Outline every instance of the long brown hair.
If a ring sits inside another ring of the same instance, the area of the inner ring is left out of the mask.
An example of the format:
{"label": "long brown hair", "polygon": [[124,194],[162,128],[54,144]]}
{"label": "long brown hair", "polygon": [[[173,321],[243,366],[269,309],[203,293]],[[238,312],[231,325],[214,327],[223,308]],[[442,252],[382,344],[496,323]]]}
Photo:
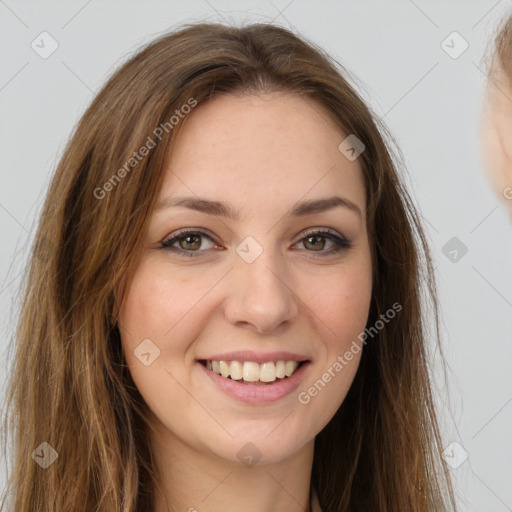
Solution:
{"label": "long brown hair", "polygon": [[[419,217],[406,190],[391,137],[348,82],[348,72],[316,46],[282,28],[265,23],[233,28],[218,24],[194,24],[157,38],[122,66],[101,89],[81,119],[64,152],[47,193],[28,270],[24,299],[16,334],[17,344],[8,397],[13,467],[10,482],[14,510],[20,512],[153,511],[153,496],[158,482],[148,442],[145,405],[128,372],[116,323],[116,287],[137,265],[142,240],[164,177],[164,164],[185,118],[176,123],[168,121],[186,104],[200,104],[215,95],[242,92],[283,91],[299,94],[326,108],[343,133],[356,135],[366,147],[359,159],[366,185],[368,231],[373,255],[373,292],[367,326],[373,326],[394,302],[403,305],[402,311],[365,346],[355,380],[338,412],[315,439],[312,481],[324,511],[439,512],[456,509],[450,476],[441,454],[442,446],[429,377],[428,338],[426,308],[433,305],[435,324],[433,336],[439,343],[438,312],[431,259]],[[45,441],[59,454],[57,460],[44,470],[30,456]],[[156,144],[144,157],[131,160],[151,138]]]}

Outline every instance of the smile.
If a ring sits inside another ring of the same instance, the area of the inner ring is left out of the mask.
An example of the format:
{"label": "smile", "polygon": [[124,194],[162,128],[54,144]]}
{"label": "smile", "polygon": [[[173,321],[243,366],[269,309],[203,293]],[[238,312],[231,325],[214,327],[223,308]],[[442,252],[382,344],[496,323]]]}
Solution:
{"label": "smile", "polygon": [[209,382],[213,383],[215,388],[236,401],[254,405],[264,405],[279,401],[295,392],[302,383],[311,364],[311,360],[297,361],[288,361],[280,360],[259,363],[252,361],[197,360],[196,364],[202,371]]}
{"label": "smile", "polygon": [[201,362],[206,368],[223,377],[249,384],[262,385],[268,384],[276,381],[280,381],[292,376],[295,372],[305,361],[286,361],[282,360],[265,362],[260,364],[253,361],[244,361],[202,360]]}

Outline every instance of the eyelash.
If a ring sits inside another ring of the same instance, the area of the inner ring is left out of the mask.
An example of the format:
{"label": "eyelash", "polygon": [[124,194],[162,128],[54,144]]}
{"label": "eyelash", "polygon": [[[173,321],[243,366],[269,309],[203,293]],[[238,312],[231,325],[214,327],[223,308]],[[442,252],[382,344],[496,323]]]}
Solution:
{"label": "eyelash", "polygon": [[[334,248],[326,251],[319,251],[320,255],[312,255],[312,257],[326,257],[352,248],[352,243],[347,239],[336,234],[333,230],[328,229],[326,230],[314,231],[306,232],[303,238],[296,243],[300,243],[307,238],[312,237],[326,238],[332,241],[336,244]],[[202,230],[196,229],[183,229],[173,236],[172,237],[161,242],[161,248],[165,250],[174,252],[179,255],[189,257],[198,257],[203,250],[188,251],[172,246],[176,241],[191,235],[200,235],[205,237],[215,243],[212,237]],[[308,252],[316,252],[305,250]]]}

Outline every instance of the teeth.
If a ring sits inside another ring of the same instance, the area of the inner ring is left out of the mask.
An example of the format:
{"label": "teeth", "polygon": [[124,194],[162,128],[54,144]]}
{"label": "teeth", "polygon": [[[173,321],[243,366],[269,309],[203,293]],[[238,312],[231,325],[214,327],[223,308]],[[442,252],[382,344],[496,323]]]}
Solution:
{"label": "teeth", "polygon": [[266,383],[273,382],[277,379],[282,379],[290,376],[295,372],[299,365],[299,361],[287,361],[267,362],[260,364],[249,361],[242,362],[236,361],[224,361],[206,360],[206,367],[221,376],[227,378],[229,377],[234,380],[243,380],[245,382],[261,382]]}
{"label": "teeth", "polygon": [[228,377],[230,373],[230,367],[225,361],[221,361],[219,362],[220,370],[220,374],[224,377]]}
{"label": "teeth", "polygon": [[298,365],[299,364],[295,361],[287,361],[285,367],[285,373],[287,377],[291,376],[294,372]]}
{"label": "teeth", "polygon": [[247,382],[255,382],[260,380],[260,364],[253,362],[244,362],[243,367],[243,380]]}
{"label": "teeth", "polygon": [[272,362],[262,363],[259,369],[259,379],[263,382],[273,382],[277,378],[276,365]]}
{"label": "teeth", "polygon": [[243,376],[243,366],[240,362],[236,361],[232,361],[230,365],[230,373],[231,379],[236,380],[241,380]]}

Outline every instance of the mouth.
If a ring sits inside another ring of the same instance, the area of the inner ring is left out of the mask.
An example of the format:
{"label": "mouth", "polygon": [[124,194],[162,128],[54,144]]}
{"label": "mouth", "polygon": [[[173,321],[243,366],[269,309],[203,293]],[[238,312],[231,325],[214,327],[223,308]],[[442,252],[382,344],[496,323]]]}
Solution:
{"label": "mouth", "polygon": [[265,386],[271,385],[288,379],[293,375],[305,364],[310,360],[297,361],[293,360],[288,361],[282,360],[259,363],[252,361],[243,361],[203,360],[198,360],[206,369],[225,379],[236,381],[241,384]]}

